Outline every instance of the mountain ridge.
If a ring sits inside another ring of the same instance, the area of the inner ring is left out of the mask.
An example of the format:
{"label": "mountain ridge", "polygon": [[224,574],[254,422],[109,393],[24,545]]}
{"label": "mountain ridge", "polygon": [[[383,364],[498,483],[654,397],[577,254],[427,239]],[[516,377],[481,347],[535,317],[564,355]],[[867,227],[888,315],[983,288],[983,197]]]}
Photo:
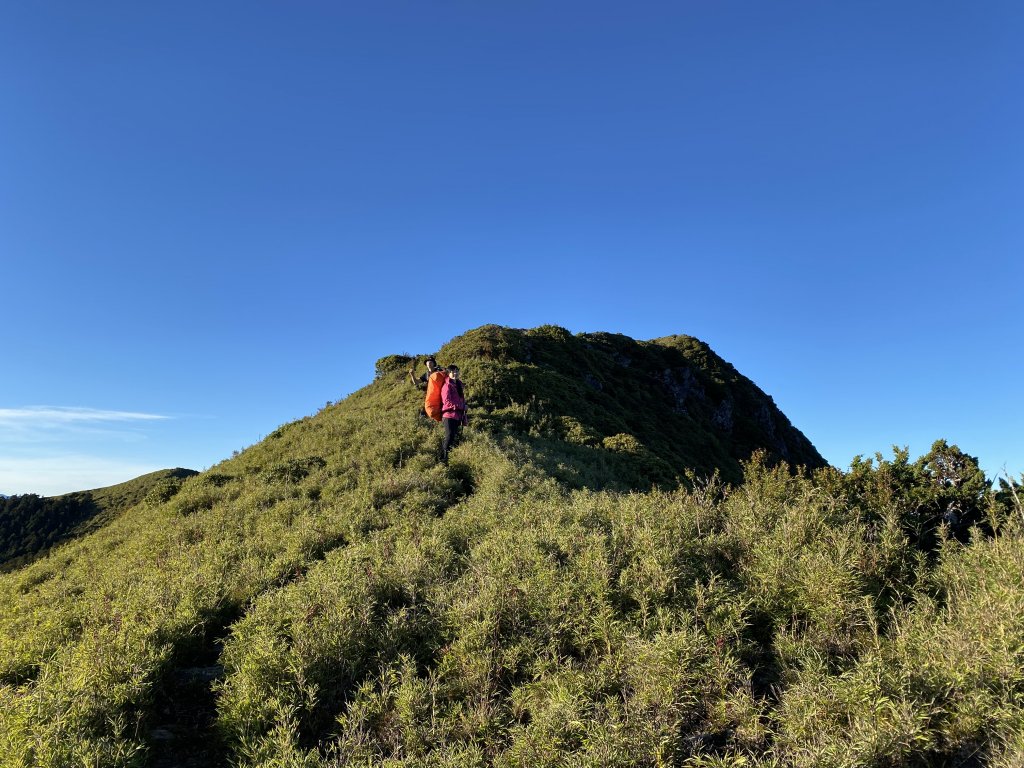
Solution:
{"label": "mountain ridge", "polygon": [[0,495],[0,570],[9,570],[22,566],[43,555],[50,549],[102,527],[114,517],[136,505],[148,496],[165,499],[174,493],[183,479],[198,474],[194,469],[174,468],[151,472],[127,481],[109,486],[46,497],[35,494]]}
{"label": "mountain ridge", "polygon": [[[440,363],[458,362],[471,397],[475,420],[496,432],[524,433],[541,440],[550,451],[572,445],[572,458],[589,466],[597,461],[594,451],[642,454],[649,458],[645,471],[654,485],[675,486],[685,471],[707,477],[717,472],[730,481],[738,481],[742,475],[740,463],[761,450],[772,460],[813,469],[828,465],[815,448],[762,390],[702,341],[683,334],[639,342],[621,334],[599,333],[573,334],[555,325],[523,330],[487,325],[469,331],[444,344],[436,353]],[[415,359],[404,356],[389,356],[377,361],[378,380],[389,373],[395,377]],[[645,487],[642,477],[633,477],[635,487]],[[574,479],[563,471],[559,477],[571,483]]]}

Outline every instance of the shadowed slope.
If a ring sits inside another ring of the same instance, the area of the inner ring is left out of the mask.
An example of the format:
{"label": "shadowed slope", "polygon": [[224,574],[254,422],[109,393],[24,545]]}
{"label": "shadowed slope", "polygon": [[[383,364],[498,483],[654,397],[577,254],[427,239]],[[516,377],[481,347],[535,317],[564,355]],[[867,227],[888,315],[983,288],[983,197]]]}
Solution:
{"label": "shadowed slope", "polygon": [[643,488],[676,486],[688,472],[704,478],[717,472],[731,483],[741,479],[741,462],[760,450],[769,460],[815,468],[827,465],[816,449],[761,390],[699,340],[684,335],[643,342],[611,333],[573,334],[552,325],[523,331],[486,325],[452,340],[438,351],[439,363],[459,363],[468,388],[476,422],[482,428],[534,439],[538,459],[552,473],[571,484],[592,487]]}

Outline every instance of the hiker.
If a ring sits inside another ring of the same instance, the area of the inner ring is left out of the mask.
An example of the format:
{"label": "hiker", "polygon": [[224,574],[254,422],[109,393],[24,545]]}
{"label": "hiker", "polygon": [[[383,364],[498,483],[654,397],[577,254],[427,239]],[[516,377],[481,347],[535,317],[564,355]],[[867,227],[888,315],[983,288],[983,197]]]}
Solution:
{"label": "hiker", "polygon": [[442,388],[442,411],[445,434],[442,446],[442,461],[447,465],[449,450],[458,443],[462,427],[467,423],[466,406],[463,383],[460,378],[460,372],[458,366],[452,365],[448,367],[448,376]]}
{"label": "hiker", "polygon": [[435,358],[432,354],[426,358],[425,363],[427,371],[418,378],[414,377],[414,368],[410,367],[408,373],[411,383],[421,389],[426,389],[430,375],[434,373],[438,368]]}

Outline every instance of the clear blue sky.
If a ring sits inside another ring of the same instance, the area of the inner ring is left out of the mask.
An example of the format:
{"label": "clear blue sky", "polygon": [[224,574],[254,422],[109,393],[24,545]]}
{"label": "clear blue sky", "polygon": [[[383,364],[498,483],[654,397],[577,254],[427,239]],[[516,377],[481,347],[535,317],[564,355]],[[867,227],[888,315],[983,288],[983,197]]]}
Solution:
{"label": "clear blue sky", "polygon": [[834,465],[899,444],[919,455],[941,436],[980,458],[986,473],[1024,472],[1024,417],[1021,406],[1024,264],[1024,6],[1017,2],[376,2],[40,2],[0,4],[0,493],[52,493],[105,485],[165,466],[208,467],[273,430],[367,384],[380,355],[433,352],[449,338],[484,323],[619,332],[641,339],[682,332],[701,338],[764,389]]}

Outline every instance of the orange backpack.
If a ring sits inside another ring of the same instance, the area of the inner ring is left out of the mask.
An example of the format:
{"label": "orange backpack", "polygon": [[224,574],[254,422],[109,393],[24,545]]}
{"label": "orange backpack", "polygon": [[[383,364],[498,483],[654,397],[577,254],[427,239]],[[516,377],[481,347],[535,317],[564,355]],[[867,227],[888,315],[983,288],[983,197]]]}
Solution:
{"label": "orange backpack", "polygon": [[442,389],[447,379],[447,373],[442,370],[436,370],[428,379],[424,408],[427,415],[432,419],[436,421],[442,421]]}

